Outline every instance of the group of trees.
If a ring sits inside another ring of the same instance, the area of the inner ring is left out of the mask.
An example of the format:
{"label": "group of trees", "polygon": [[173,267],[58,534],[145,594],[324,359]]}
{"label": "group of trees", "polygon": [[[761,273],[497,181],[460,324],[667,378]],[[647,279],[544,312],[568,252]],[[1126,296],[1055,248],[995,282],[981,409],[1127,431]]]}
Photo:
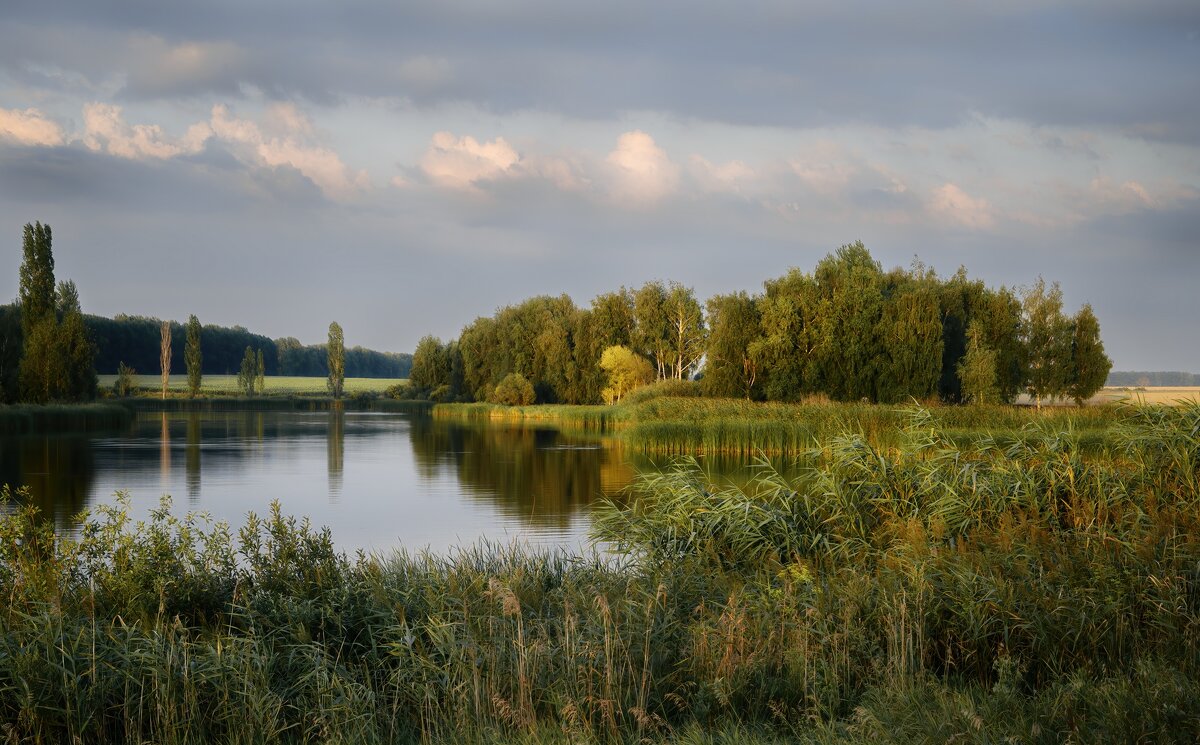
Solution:
{"label": "group of trees", "polygon": [[0,399],[6,402],[25,401],[38,403],[89,400],[95,396],[96,376],[93,364],[95,348],[85,323],[76,286],[70,281],[55,283],[51,227],[40,223],[25,224],[23,235],[23,259],[20,267],[18,304],[0,310]]}
{"label": "group of trees", "polygon": [[[265,374],[310,377],[326,377],[329,373],[327,344],[302,345],[294,336],[275,339],[249,331],[242,326],[226,327],[205,323],[198,332],[204,350],[200,374],[238,374],[246,346],[264,354]],[[121,362],[138,370],[151,371],[160,369],[160,337],[162,320],[151,317],[119,315],[114,318],[85,316],[87,327],[98,349],[94,367],[102,374],[114,374]],[[355,346],[345,350],[345,373],[348,377],[403,378],[409,376],[412,354],[382,352]],[[172,353],[171,374],[186,373],[186,349],[188,324],[170,321]]]}
{"label": "group of trees", "polygon": [[[1073,317],[1064,314],[1060,288],[1040,280],[1022,293],[969,279],[963,268],[946,280],[922,264],[885,272],[860,242],[825,257],[810,274],[797,269],[765,282],[761,295],[739,292],[715,296],[702,305],[691,290],[676,283],[649,282],[638,290],[623,289],[598,296],[588,308],[578,308],[569,297],[536,297],[474,321],[449,343],[425,336],[414,351],[409,393],[441,400],[496,400],[496,387],[512,373],[530,382],[538,402],[590,403],[620,400],[634,380],[699,378],[707,395],[793,402],[817,394],[837,400],[894,402],[938,396],[945,401],[1010,401],[1026,390],[1039,401],[1048,397],[1087,398],[1103,385],[1111,364],[1104,351],[1095,314],[1086,304]],[[643,359],[650,372],[630,360]]]}

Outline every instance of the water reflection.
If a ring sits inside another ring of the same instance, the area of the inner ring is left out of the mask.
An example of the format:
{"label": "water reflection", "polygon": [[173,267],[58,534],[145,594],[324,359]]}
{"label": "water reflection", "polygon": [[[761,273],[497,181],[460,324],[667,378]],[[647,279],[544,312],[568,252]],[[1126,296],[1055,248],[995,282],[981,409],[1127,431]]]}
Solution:
{"label": "water reflection", "polygon": [[85,508],[92,490],[95,468],[92,450],[87,436],[69,436],[4,438],[0,443],[0,482],[16,488],[23,485],[29,487],[29,501],[37,507],[40,513],[55,520],[56,525],[64,529],[71,529],[75,524],[74,517]]}
{"label": "water reflection", "polygon": [[343,486],[344,457],[345,443],[345,412],[339,404],[329,410],[326,436],[327,464],[329,499],[330,504],[337,504],[341,494]]}
{"label": "water reflection", "polygon": [[202,439],[200,415],[197,411],[186,414],[185,481],[189,505],[195,506],[199,503],[201,486],[201,443]]}
{"label": "water reflection", "polygon": [[[264,514],[276,498],[287,514],[309,517],[315,526],[329,526],[341,549],[431,546],[435,550],[472,543],[482,537],[504,543],[515,538],[541,544],[577,548],[585,541],[590,507],[601,495],[616,496],[640,471],[660,469],[668,459],[653,460],[624,451],[612,441],[547,428],[495,423],[455,423],[408,414],[375,414],[340,410],[325,412],[183,412],[139,414],[128,431],[98,435],[0,437],[0,482],[31,486],[30,499],[63,529],[72,530],[76,513],[101,501],[110,502],[115,490],[128,490],[136,518],[143,518],[164,493],[187,499],[185,508],[202,510],[236,527],[243,524],[247,510]],[[715,480],[746,473],[744,461],[707,462]]]}
{"label": "water reflection", "polygon": [[564,529],[600,495],[615,495],[634,478],[635,471],[613,444],[569,436],[554,429],[495,423],[481,424],[451,422],[422,418],[414,420],[410,439],[418,469],[427,478],[434,478],[444,472],[451,472],[473,497],[491,502],[505,515],[518,518],[534,527]]}

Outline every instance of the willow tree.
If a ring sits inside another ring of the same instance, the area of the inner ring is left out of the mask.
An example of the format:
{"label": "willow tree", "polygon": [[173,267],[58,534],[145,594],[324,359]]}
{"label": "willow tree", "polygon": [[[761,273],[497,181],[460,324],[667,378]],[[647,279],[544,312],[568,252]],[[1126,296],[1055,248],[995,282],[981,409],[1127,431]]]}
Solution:
{"label": "willow tree", "polygon": [[161,380],[161,391],[162,399],[165,400],[167,393],[169,382],[172,353],[171,346],[171,325],[169,321],[162,321],[160,328],[160,358]]}
{"label": "willow tree", "polygon": [[1040,276],[1036,283],[1025,291],[1022,301],[1024,315],[1022,328],[1024,345],[1028,363],[1026,387],[1040,409],[1042,398],[1062,396],[1066,393],[1071,380],[1071,362],[1072,328],[1070,320],[1064,315],[1061,289],[1056,282],[1048,288]]}
{"label": "willow tree", "polygon": [[754,398],[758,379],[758,361],[752,353],[753,344],[759,337],[761,314],[755,299],[741,291],[735,293],[714,296],[707,301],[707,313],[709,329],[706,346],[705,363],[702,387],[710,396]]}
{"label": "willow tree", "polygon": [[330,324],[328,331],[327,353],[328,367],[328,372],[327,386],[335,399],[340,399],[343,391],[345,375],[345,356],[343,332],[341,326],[335,321]]}

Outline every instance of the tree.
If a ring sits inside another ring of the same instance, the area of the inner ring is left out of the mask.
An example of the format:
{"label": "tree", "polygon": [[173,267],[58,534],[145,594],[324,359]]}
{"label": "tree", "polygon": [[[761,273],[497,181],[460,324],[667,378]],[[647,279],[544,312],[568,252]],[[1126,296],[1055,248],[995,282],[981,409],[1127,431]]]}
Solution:
{"label": "tree", "polygon": [[255,393],[256,370],[256,362],[254,350],[247,345],[242,359],[237,378],[238,389],[246,396],[251,396]]}
{"label": "tree", "polygon": [[822,306],[818,315],[818,336],[817,357],[824,390],[837,400],[875,399],[877,395],[877,379],[884,361],[878,334],[884,303],[882,269],[860,241],[843,247],[818,263],[815,274],[818,292]]}
{"label": "tree", "polygon": [[1079,404],[1091,397],[1104,386],[1112,366],[1111,360],[1106,354],[1100,336],[1099,323],[1089,304],[1085,304],[1077,313],[1072,320],[1071,379],[1066,392]]}
{"label": "tree", "polygon": [[882,315],[878,328],[878,338],[881,343],[880,373],[877,380],[877,399],[886,402],[904,401],[910,397],[924,399],[936,393],[943,363],[943,329],[938,300],[930,284],[916,277],[902,275],[901,286],[894,289],[892,296],[884,301]]}
{"label": "tree", "polygon": [[507,375],[495,387],[490,398],[491,402],[504,405],[515,406],[523,406],[532,404],[535,400],[535,393],[533,385],[522,375],[514,372]]}
{"label": "tree", "polygon": [[0,306],[0,403],[15,403],[19,397],[19,378],[20,364],[23,351],[23,335],[17,305]]}
{"label": "tree", "polygon": [[996,403],[1000,398],[1000,390],[997,384],[997,353],[984,343],[981,324],[973,321],[968,328],[967,335],[968,339],[966,352],[958,364],[957,370],[961,385],[962,397],[965,402],[977,404]]}
{"label": "tree", "polygon": [[94,367],[95,348],[83,316],[76,287],[73,281],[68,281],[59,284],[59,305],[58,312],[61,319],[56,334],[56,352],[61,358],[65,377],[61,382],[60,397],[70,400],[90,400],[95,397],[97,378]]}
{"label": "tree", "polygon": [[168,388],[170,373],[172,351],[171,346],[171,325],[169,321],[162,321],[160,328],[160,359],[161,381],[161,395],[163,400],[165,400]]}
{"label": "tree", "polygon": [[690,379],[704,355],[704,346],[707,334],[702,308],[696,299],[693,290],[678,283],[671,282],[664,304],[664,309],[668,322],[670,334],[670,350],[671,376],[678,380]]}
{"label": "tree", "polygon": [[760,333],[761,314],[756,300],[743,291],[731,294],[714,296],[707,301],[707,313],[709,325],[702,385],[706,393],[711,396],[733,397],[738,396],[750,399],[755,395],[758,378],[758,361],[751,351]]}
{"label": "tree", "polygon": [[201,325],[196,315],[191,314],[186,327],[186,335],[185,358],[187,372],[189,396],[196,397],[200,393],[202,377]]}
{"label": "tree", "polygon": [[631,391],[653,381],[655,376],[655,370],[644,357],[624,346],[614,345],[605,349],[601,356],[599,366],[606,374],[607,384],[602,393],[603,400],[609,404],[619,403],[622,398]]}
{"label": "tree", "polygon": [[820,297],[815,279],[797,269],[792,269],[785,276],[764,282],[765,294],[757,303],[761,315],[760,336],[752,342],[749,351],[759,372],[759,384],[768,400],[793,401],[821,390],[819,357],[820,343],[820,326],[825,304]]}
{"label": "tree", "polygon": [[644,355],[655,363],[658,379],[666,379],[671,347],[671,334],[670,321],[666,312],[667,290],[659,280],[647,283],[634,294],[634,316],[636,324],[633,341],[636,351]]}
{"label": "tree", "polygon": [[1066,393],[1071,379],[1071,360],[1072,330],[1070,321],[1063,314],[1061,289],[1056,282],[1048,289],[1040,276],[1036,283],[1025,291],[1023,298],[1023,339],[1028,365],[1026,386],[1039,408],[1043,398],[1060,396]]}
{"label": "tree", "polygon": [[19,296],[23,333],[26,338],[31,338],[34,326],[54,315],[56,302],[55,293],[54,261],[52,253],[52,232],[50,226],[38,222],[24,225],[23,248],[23,259],[19,274]]}
{"label": "tree", "polygon": [[345,376],[345,356],[343,332],[339,324],[335,321],[330,324],[328,331],[327,353],[328,367],[329,372],[327,382],[328,387],[335,399],[340,399],[342,395]]}
{"label": "tree", "polygon": [[265,360],[261,347],[256,354],[256,386],[260,394],[265,393]]}
{"label": "tree", "polygon": [[409,377],[410,384],[421,390],[429,391],[450,383],[450,359],[445,345],[437,338],[430,335],[426,335],[420,339],[413,353],[413,362]]}
{"label": "tree", "polygon": [[134,377],[137,373],[133,368],[127,367],[123,361],[119,363],[115,382],[114,383],[114,393],[120,397],[128,397],[134,387]]}

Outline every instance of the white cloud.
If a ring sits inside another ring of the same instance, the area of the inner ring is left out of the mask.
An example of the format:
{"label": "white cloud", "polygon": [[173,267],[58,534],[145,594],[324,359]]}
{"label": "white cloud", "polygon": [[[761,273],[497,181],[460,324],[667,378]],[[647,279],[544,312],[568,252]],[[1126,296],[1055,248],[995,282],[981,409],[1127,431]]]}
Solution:
{"label": "white cloud", "polygon": [[353,174],[334,151],[312,143],[310,139],[312,127],[308,119],[291,105],[275,106],[267,115],[268,126],[283,133],[278,136],[268,136],[258,124],[250,120],[238,118],[231,113],[227,106],[218,105],[213,108],[209,125],[217,139],[234,146],[233,151],[241,160],[252,165],[273,167],[286,166],[294,168],[319,187],[327,196],[337,199],[344,199],[369,186],[365,172]]}
{"label": "white cloud", "polygon": [[619,201],[635,205],[655,202],[675,192],[679,183],[679,168],[670,160],[665,151],[658,146],[650,135],[639,130],[622,133],[618,139],[616,148],[607,155],[612,195]]}
{"label": "white cloud", "polygon": [[63,130],[57,123],[47,118],[41,111],[31,108],[23,110],[0,108],[0,138],[11,140],[23,145],[40,146],[54,146],[63,144],[65,137]]}
{"label": "white cloud", "polygon": [[830,195],[840,193],[858,172],[857,159],[851,155],[839,144],[826,141],[817,141],[802,156],[791,159],[788,164],[792,171],[808,188],[822,195]]}
{"label": "white cloud", "polygon": [[489,142],[480,142],[470,136],[457,137],[450,132],[443,131],[435,133],[420,163],[420,168],[427,178],[436,185],[449,188],[472,190],[479,182],[493,180],[508,175],[514,175],[521,156],[501,136]]}
{"label": "white cloud", "polygon": [[994,225],[995,219],[991,206],[986,199],[972,197],[955,184],[948,182],[933,190],[929,205],[929,209],[937,218],[975,229],[985,229]]}
{"label": "white cloud", "polygon": [[197,152],[207,138],[205,130],[192,128],[183,140],[172,141],[158,125],[130,125],[125,122],[121,107],[112,104],[92,103],[84,106],[84,144],[92,150],[103,150],[120,157],[132,159],[154,158],[159,159],[173,158],[183,154]]}

